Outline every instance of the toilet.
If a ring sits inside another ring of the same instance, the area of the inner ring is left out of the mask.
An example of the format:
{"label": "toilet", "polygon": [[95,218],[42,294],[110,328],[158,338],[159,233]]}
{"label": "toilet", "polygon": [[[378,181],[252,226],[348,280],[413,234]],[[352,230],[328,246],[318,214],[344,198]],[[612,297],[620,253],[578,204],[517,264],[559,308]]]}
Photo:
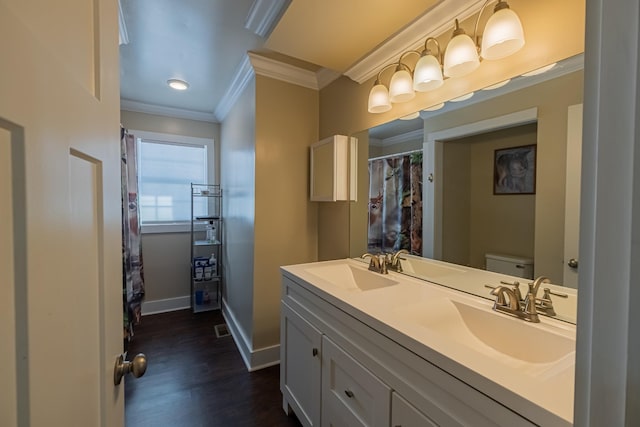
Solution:
{"label": "toilet", "polygon": [[485,254],[486,262],[486,270],[489,271],[501,273],[523,278],[533,279],[533,259],[510,255],[502,254],[489,253]]}

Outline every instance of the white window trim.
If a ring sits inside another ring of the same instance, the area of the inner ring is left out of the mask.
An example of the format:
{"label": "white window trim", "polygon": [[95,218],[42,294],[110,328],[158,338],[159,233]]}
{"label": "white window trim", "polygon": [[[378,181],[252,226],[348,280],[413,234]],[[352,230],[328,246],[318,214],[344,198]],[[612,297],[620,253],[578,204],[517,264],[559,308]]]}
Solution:
{"label": "white window trim", "polygon": [[[129,129],[129,131],[136,139],[136,151],[139,147],[139,139],[179,145],[202,146],[206,147],[207,157],[206,162],[208,183],[214,183],[215,175],[215,159],[214,140],[211,138],[205,138],[188,136],[176,134],[161,133]],[[170,233],[190,233],[190,221],[178,221],[176,222],[157,223],[145,224],[141,223],[141,234],[147,234]],[[137,151],[137,160],[139,163],[139,151]]]}

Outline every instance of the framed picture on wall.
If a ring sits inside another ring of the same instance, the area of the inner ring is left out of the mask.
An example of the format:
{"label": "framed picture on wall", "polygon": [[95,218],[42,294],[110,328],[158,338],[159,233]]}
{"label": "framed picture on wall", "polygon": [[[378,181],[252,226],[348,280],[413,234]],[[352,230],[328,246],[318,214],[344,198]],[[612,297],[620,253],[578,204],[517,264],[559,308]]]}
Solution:
{"label": "framed picture on wall", "polygon": [[536,145],[523,146],[508,148],[496,149],[494,153],[494,174],[493,193],[496,195],[519,194],[535,194],[536,172]]}

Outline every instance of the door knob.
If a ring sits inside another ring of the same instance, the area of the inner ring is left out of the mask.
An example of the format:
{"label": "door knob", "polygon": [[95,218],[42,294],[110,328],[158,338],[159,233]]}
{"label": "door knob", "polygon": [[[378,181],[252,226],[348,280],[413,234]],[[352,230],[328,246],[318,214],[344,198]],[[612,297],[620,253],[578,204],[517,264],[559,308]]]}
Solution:
{"label": "door knob", "polygon": [[568,261],[567,265],[571,268],[576,269],[578,268],[578,260],[574,259],[576,258],[572,258]]}
{"label": "door knob", "polygon": [[124,361],[124,355],[119,355],[116,359],[114,369],[114,384],[119,385],[122,379],[126,374],[131,373],[136,378],[143,376],[146,371],[147,365],[147,360],[145,354],[139,353],[134,357],[132,361]]}

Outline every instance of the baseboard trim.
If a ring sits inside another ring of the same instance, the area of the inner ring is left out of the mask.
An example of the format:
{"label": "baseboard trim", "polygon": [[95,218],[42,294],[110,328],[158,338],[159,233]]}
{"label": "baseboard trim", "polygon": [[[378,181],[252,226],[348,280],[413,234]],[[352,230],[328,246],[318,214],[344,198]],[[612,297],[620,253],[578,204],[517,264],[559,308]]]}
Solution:
{"label": "baseboard trim", "polygon": [[251,372],[279,364],[280,362],[280,344],[276,345],[254,350],[248,338],[238,323],[233,313],[223,298],[223,308],[222,313],[231,334],[248,371]]}
{"label": "baseboard trim", "polygon": [[143,316],[181,310],[190,308],[191,306],[190,295],[160,300],[144,301],[142,303],[141,311]]}

